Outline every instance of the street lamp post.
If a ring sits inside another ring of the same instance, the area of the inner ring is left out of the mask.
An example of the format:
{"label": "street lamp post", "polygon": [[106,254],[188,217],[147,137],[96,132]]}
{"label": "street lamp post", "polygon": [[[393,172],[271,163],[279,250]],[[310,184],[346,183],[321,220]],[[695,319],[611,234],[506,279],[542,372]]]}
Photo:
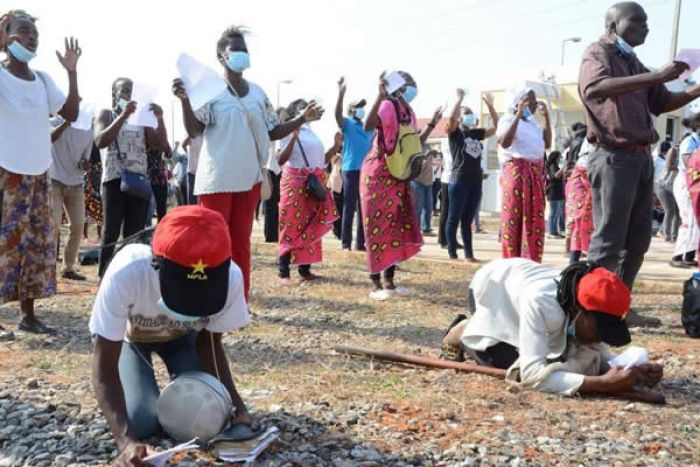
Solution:
{"label": "street lamp post", "polygon": [[286,80],[281,80],[277,82],[277,94],[276,105],[276,109],[280,107],[280,90],[281,84],[291,84],[293,80],[289,79],[284,79]]}
{"label": "street lamp post", "polygon": [[563,66],[565,62],[565,46],[567,42],[572,42],[577,43],[581,41],[581,37],[572,37],[570,38],[565,39],[562,41],[561,60],[561,65]]}

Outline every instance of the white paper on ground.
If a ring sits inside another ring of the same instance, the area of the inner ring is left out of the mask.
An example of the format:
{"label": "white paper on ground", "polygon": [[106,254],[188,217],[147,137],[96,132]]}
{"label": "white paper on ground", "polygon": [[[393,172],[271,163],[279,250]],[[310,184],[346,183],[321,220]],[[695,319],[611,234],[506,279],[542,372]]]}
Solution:
{"label": "white paper on ground", "polygon": [[635,366],[647,363],[649,358],[648,352],[643,348],[634,346],[627,349],[627,350],[608,362],[609,366],[615,366],[620,367],[626,370]]}
{"label": "white paper on ground", "polygon": [[694,71],[700,67],[700,49],[681,49],[674,60],[688,64],[690,68],[680,76],[680,79],[683,80],[690,78]]}
{"label": "white paper on ground", "polygon": [[131,115],[127,121],[127,124],[154,128],[157,128],[158,124],[155,114],[150,109],[149,111],[150,104],[154,103],[158,92],[156,88],[135,82],[133,85],[132,96],[131,100],[137,102],[137,110]]}
{"label": "white paper on ground", "polygon": [[187,442],[173,447],[165,451],[159,452],[152,455],[143,459],[145,461],[149,463],[155,467],[163,467],[174,454],[181,451],[198,448],[196,438]]}
{"label": "white paper on ground", "polygon": [[94,114],[92,110],[87,108],[81,107],[76,121],[71,123],[71,127],[75,129],[87,131],[92,129]]}
{"label": "white paper on ground", "polygon": [[261,453],[274,441],[278,438],[278,429],[273,426],[267,429],[263,434],[258,437],[254,447],[248,450],[236,450],[236,449],[221,451],[219,454],[219,459],[228,462],[236,463],[239,462],[244,462],[246,466],[252,465],[252,464]]}
{"label": "white paper on ground", "polygon": [[384,77],[386,84],[387,93],[392,94],[406,84],[406,81],[402,75],[397,71],[392,71]]}
{"label": "white paper on ground", "polygon": [[193,110],[197,110],[216,97],[226,89],[227,85],[223,78],[212,69],[186,54],[182,54],[178,57],[176,65],[179,75],[182,80],[188,95]]}

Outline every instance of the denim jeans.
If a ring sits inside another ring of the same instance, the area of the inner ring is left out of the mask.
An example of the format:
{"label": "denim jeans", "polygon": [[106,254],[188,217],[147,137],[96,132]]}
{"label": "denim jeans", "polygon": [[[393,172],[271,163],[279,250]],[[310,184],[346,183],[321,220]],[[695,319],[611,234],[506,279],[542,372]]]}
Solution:
{"label": "denim jeans", "polygon": [[465,258],[473,258],[472,237],[471,224],[477,211],[480,202],[482,190],[481,182],[466,182],[461,180],[448,184],[449,202],[449,207],[446,225],[446,235],[449,257],[456,257],[456,246],[457,242],[456,238],[457,226],[461,223],[460,228],[464,250]]}
{"label": "denim jeans", "polygon": [[420,220],[420,225],[421,229],[424,233],[431,232],[432,204],[432,192],[433,188],[432,185],[425,185],[415,180],[411,182],[412,190],[415,198],[418,217]]}
{"label": "denim jeans", "polygon": [[152,356],[154,352],[162,359],[166,366],[171,380],[183,373],[191,371],[202,371],[196,351],[195,344],[197,333],[192,332],[178,339],[172,341],[146,344],[142,343],[123,342],[118,364],[119,375],[123,389],[129,426],[137,439],[142,440],[150,437],[160,431],[156,410],[156,404],[160,393],[152,366]]}
{"label": "denim jeans", "polygon": [[560,233],[565,231],[564,214],[564,200],[550,200],[550,213],[548,221],[549,226],[548,230],[550,235],[556,235]]}
{"label": "denim jeans", "polygon": [[365,249],[365,242],[362,217],[359,194],[360,174],[359,170],[353,171],[342,171],[344,197],[343,204],[344,206],[342,218],[342,225],[341,240],[343,248],[350,249],[352,244],[352,233],[353,219],[357,212],[356,241],[355,245],[357,249]]}

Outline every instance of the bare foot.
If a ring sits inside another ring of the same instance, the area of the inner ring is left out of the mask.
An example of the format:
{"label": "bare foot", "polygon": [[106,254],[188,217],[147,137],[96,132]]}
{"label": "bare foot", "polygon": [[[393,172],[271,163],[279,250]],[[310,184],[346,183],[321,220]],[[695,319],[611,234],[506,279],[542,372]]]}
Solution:
{"label": "bare foot", "polygon": [[295,285],[291,279],[292,278],[287,277],[285,278],[279,278],[280,284],[281,285],[285,287],[290,287],[290,288]]}

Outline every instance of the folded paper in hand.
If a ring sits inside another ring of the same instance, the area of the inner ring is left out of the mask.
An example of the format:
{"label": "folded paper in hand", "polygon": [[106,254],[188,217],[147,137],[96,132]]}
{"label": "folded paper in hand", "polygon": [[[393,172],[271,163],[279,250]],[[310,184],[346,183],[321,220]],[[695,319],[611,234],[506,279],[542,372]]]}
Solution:
{"label": "folded paper in hand", "polygon": [[611,367],[614,366],[622,368],[626,370],[636,366],[644,364],[648,362],[649,358],[648,352],[643,348],[634,346],[627,349],[627,350],[608,362]]}
{"label": "folded paper in hand", "polygon": [[180,78],[183,82],[184,86],[189,98],[190,104],[193,110],[197,110],[226,90],[227,86],[223,78],[210,68],[187,54],[181,54],[177,60],[177,67]]}
{"label": "folded paper in hand", "polygon": [[71,123],[71,127],[78,130],[88,131],[92,129],[93,121],[94,114],[92,110],[86,107],[81,106],[77,119]]}
{"label": "folded paper in hand", "polygon": [[406,84],[405,78],[397,71],[392,71],[385,76],[384,79],[386,82],[386,89],[389,94],[392,94]]}
{"label": "folded paper in hand", "polygon": [[136,82],[133,85],[131,100],[137,102],[137,110],[127,119],[127,124],[146,127],[157,128],[158,124],[156,116],[150,109],[150,105],[154,103],[158,92],[156,88]]}
{"label": "folded paper in hand", "polygon": [[694,71],[700,67],[700,49],[681,49],[678,54],[674,61],[681,62],[688,64],[689,69],[682,74],[679,79],[684,80],[690,78]]}

